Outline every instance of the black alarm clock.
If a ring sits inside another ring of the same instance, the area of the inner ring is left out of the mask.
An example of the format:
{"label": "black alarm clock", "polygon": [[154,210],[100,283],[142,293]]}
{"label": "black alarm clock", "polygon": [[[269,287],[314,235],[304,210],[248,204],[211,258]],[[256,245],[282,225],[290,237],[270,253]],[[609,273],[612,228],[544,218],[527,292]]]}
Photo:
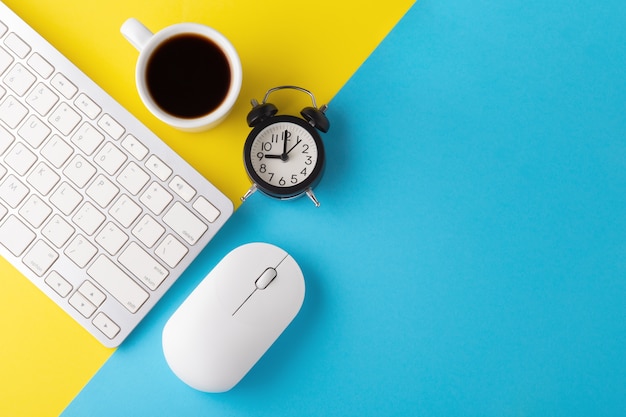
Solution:
{"label": "black alarm clock", "polygon": [[[316,206],[320,205],[313,192],[313,188],[320,182],[325,166],[325,153],[323,143],[318,131],[327,132],[330,125],[325,113],[327,106],[323,105],[318,108],[313,94],[304,88],[293,86],[280,86],[268,90],[261,104],[252,99],[252,108],[247,117],[247,124],[253,128],[245,141],[244,150],[244,162],[247,173],[253,183],[251,187],[241,199],[243,201],[254,192],[258,190],[270,197],[283,200],[308,195]],[[278,108],[267,100],[270,94],[282,89],[291,89],[308,94],[312,101],[313,106],[304,108],[300,113],[302,117],[287,115],[277,115]]]}

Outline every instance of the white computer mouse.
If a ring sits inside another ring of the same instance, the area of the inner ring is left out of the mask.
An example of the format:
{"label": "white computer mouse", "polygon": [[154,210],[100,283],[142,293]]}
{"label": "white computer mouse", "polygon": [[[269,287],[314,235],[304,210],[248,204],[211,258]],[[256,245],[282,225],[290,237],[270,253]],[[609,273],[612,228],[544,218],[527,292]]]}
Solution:
{"label": "white computer mouse", "polygon": [[238,383],[276,340],[298,313],[304,300],[305,286],[303,274],[295,260],[283,249],[267,243],[249,243],[234,249],[222,259],[173,314],[164,327],[162,338],[164,356],[171,370],[184,382],[197,390],[216,393],[228,391]]}

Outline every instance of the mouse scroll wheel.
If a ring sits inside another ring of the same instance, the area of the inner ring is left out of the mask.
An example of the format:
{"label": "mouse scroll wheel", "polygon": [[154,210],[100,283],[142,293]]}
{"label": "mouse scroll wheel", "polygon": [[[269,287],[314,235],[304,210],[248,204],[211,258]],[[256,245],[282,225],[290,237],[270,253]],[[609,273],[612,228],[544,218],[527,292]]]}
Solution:
{"label": "mouse scroll wheel", "polygon": [[257,289],[261,289],[262,290],[266,288],[273,281],[277,275],[277,271],[273,268],[270,267],[265,270],[255,282]]}

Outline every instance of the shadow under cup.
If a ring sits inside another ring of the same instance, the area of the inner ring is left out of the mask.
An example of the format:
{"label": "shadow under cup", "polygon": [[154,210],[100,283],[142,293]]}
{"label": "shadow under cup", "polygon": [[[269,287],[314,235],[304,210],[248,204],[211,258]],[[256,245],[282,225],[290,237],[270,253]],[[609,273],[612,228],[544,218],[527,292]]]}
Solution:
{"label": "shadow under cup", "polygon": [[233,73],[228,58],[220,46],[210,39],[199,34],[193,33],[180,33],[162,42],[151,54],[146,64],[145,71],[146,88],[153,101],[162,111],[176,118],[189,119],[196,119],[209,115],[221,106],[227,98],[232,83]]}

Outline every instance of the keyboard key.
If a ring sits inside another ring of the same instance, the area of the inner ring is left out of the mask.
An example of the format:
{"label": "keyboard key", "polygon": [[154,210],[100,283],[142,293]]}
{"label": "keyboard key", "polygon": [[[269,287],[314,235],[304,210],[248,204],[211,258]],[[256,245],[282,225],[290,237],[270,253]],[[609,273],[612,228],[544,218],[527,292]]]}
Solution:
{"label": "keyboard key", "polygon": [[169,188],[178,194],[181,198],[187,202],[191,201],[191,199],[196,195],[196,190],[187,183],[184,179],[177,175],[173,177],[173,178],[169,184]]}
{"label": "keyboard key", "polygon": [[92,184],[87,188],[86,192],[99,206],[103,208],[107,207],[118,193],[120,189],[112,183],[108,178],[101,174],[92,182]]}
{"label": "keyboard key", "polygon": [[136,243],[132,242],[119,258],[119,262],[123,265],[140,280],[152,290],[156,290],[158,287],[168,275],[168,271],[156,261]]}
{"label": "keyboard key", "polygon": [[87,155],[91,155],[97,148],[101,144],[104,139],[104,135],[99,132],[92,126],[88,123],[83,123],[81,126],[72,137],[71,142],[73,143]]}
{"label": "keyboard key", "polygon": [[151,211],[156,215],[160,215],[162,212],[173,199],[172,195],[163,187],[159,183],[154,182],[149,186],[141,196],[140,201]]}
{"label": "keyboard key", "polygon": [[4,223],[0,227],[0,244],[6,248],[15,256],[20,256],[36,237],[35,233],[31,231],[29,227],[28,227],[13,215],[10,215]]}
{"label": "keyboard key", "polygon": [[50,198],[50,202],[65,215],[69,215],[78,205],[82,201],[83,197],[67,183],[63,182],[53,193]]}
{"label": "keyboard key", "polygon": [[148,159],[145,164],[146,167],[161,180],[164,181],[172,174],[172,169],[157,157],[155,155],[151,155]]}
{"label": "keyboard key", "polygon": [[143,160],[148,153],[148,148],[143,145],[137,138],[130,134],[122,141],[122,146],[134,157],[139,160]]}
{"label": "keyboard key", "polygon": [[62,297],[67,297],[73,288],[70,283],[66,280],[56,271],[52,271],[45,279],[46,284],[54,290],[58,294]]}
{"label": "keyboard key", "polygon": [[90,243],[86,238],[79,234],[71,241],[67,247],[64,252],[75,264],[81,268],[84,268],[89,262],[97,253],[97,248]]}
{"label": "keyboard key", "polygon": [[8,96],[0,105],[0,119],[7,124],[10,128],[15,129],[28,113],[28,109],[23,105],[13,96]]}
{"label": "keyboard key", "polygon": [[62,102],[53,112],[48,120],[55,127],[64,135],[68,136],[72,130],[77,126],[81,119],[81,116],[66,103]]}
{"label": "keyboard key", "polygon": [[104,335],[110,339],[112,339],[120,332],[120,327],[111,320],[105,313],[99,312],[95,317],[93,321],[94,326],[100,330]]}
{"label": "keyboard key", "polygon": [[94,205],[87,201],[75,214],[72,219],[73,223],[79,227],[83,232],[89,236],[93,235],[106,218]]}
{"label": "keyboard key", "polygon": [[4,83],[14,92],[20,97],[24,95],[36,81],[36,77],[21,64],[17,63],[7,74],[4,79]]}
{"label": "keyboard key", "polygon": [[98,122],[98,126],[99,126],[111,137],[116,140],[120,139],[123,134],[125,130],[121,125],[108,114],[104,114]]}
{"label": "keyboard key", "polygon": [[188,250],[186,246],[177,240],[172,234],[166,236],[159,246],[155,250],[155,254],[162,260],[170,267],[175,268],[188,252]]}
{"label": "keyboard key", "polygon": [[51,129],[34,115],[31,115],[21,127],[18,131],[18,135],[26,141],[30,146],[34,148],[38,148],[48,136],[51,132]]}
{"label": "keyboard key", "polygon": [[65,142],[62,138],[57,135],[53,135],[51,139],[44,146],[41,151],[42,156],[48,160],[55,168],[60,168],[66,162],[73,152],[73,148]]}
{"label": "keyboard key", "polygon": [[63,75],[58,73],[51,79],[51,85],[67,99],[71,99],[75,95],[78,90],[76,86],[71,82]]}
{"label": "keyboard key", "polygon": [[28,64],[37,74],[46,79],[50,77],[54,71],[54,67],[38,53],[34,53],[27,61]]}
{"label": "keyboard key", "polygon": [[133,229],[132,234],[140,240],[146,247],[151,248],[165,232],[165,228],[158,223],[150,215],[145,215],[138,223]]}
{"label": "keyboard key", "polygon": [[0,185],[0,199],[6,202],[11,208],[16,208],[26,196],[30,190],[26,186],[21,183],[15,176],[11,174],[7,177],[4,180]]}
{"label": "keyboard key", "polygon": [[91,303],[88,299],[79,292],[75,292],[69,299],[69,303],[82,315],[86,318],[89,318],[96,310],[96,306]]}
{"label": "keyboard key", "polygon": [[27,182],[34,187],[37,191],[43,195],[47,195],[58,182],[60,180],[60,176],[55,173],[49,166],[42,162],[40,162],[27,178]]}
{"label": "keyboard key", "polygon": [[128,157],[113,144],[108,141],[96,155],[94,159],[95,162],[110,175],[114,175],[121,167]]}
{"label": "keyboard key", "polygon": [[40,83],[35,87],[31,93],[27,96],[26,101],[39,115],[43,116],[47,115],[57,102],[58,102],[59,98],[53,91],[44,84]]}
{"label": "keyboard key", "polygon": [[25,58],[31,50],[30,46],[25,42],[17,35],[14,33],[10,33],[4,41],[5,45],[18,56],[21,58]]}
{"label": "keyboard key", "polygon": [[100,114],[101,108],[90,98],[86,94],[82,93],[77,97],[74,103],[77,108],[81,111],[89,118],[93,120]]}
{"label": "keyboard key", "polygon": [[34,115],[31,115],[22,125],[18,131],[18,135],[26,141],[30,146],[34,148],[38,148],[48,136],[51,132],[51,129]]}
{"label": "keyboard key", "polygon": [[127,234],[123,231],[116,225],[112,222],[109,222],[99,233],[94,240],[105,249],[110,255],[114,255],[118,253],[118,252],[128,240]]}
{"label": "keyboard key", "polygon": [[137,195],[142,188],[146,185],[150,178],[148,174],[144,171],[134,162],[130,162],[117,178],[117,181],[127,190],[133,195]]}
{"label": "keyboard key", "polygon": [[60,215],[55,214],[50,221],[46,224],[42,230],[42,235],[47,238],[50,242],[58,248],[60,248],[65,245],[65,244],[73,234],[75,230],[69,223],[59,216]]}
{"label": "keyboard key", "polygon": [[215,222],[220,215],[220,211],[212,204],[207,200],[201,196],[193,203],[193,208],[199,212],[205,219],[211,223]]}
{"label": "keyboard key", "polygon": [[87,273],[122,305],[132,313],[136,313],[149,297],[148,293],[144,290],[120,268],[110,260],[101,254],[92,265],[87,269]]}
{"label": "keyboard key", "polygon": [[52,212],[52,210],[40,197],[35,194],[31,194],[20,208],[19,212],[20,216],[35,228],[39,228],[41,225]]}
{"label": "keyboard key", "polygon": [[79,188],[83,188],[87,183],[95,174],[97,172],[96,168],[92,165],[81,155],[75,155],[74,157],[62,172]]}
{"label": "keyboard key", "polygon": [[7,165],[11,167],[15,172],[21,176],[25,175],[28,170],[33,166],[37,159],[36,155],[32,152],[22,143],[18,142],[7,154],[4,159]]}
{"label": "keyboard key", "polygon": [[137,218],[142,211],[141,207],[126,195],[122,195],[113,205],[109,212],[123,227],[128,228]]}
{"label": "keyboard key", "polygon": [[58,253],[55,250],[42,240],[38,240],[23,258],[23,263],[37,275],[39,276],[43,276],[59,257]]}
{"label": "keyboard key", "polygon": [[179,202],[176,202],[168,212],[164,215],[163,220],[169,226],[181,237],[188,243],[192,245],[196,243],[206,231],[209,228],[203,222],[188,209]]}
{"label": "keyboard key", "polygon": [[78,289],[77,291],[83,295],[90,302],[97,307],[101,305],[105,301],[106,297],[105,294],[101,291],[93,284],[89,281],[84,281]]}

